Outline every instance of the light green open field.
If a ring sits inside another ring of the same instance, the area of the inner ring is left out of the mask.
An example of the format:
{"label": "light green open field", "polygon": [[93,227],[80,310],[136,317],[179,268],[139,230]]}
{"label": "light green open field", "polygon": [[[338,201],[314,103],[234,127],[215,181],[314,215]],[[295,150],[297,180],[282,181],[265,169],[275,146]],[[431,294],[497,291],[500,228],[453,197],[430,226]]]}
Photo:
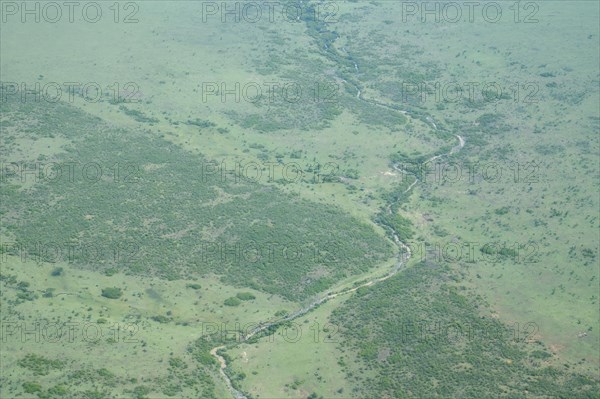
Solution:
{"label": "light green open field", "polygon": [[[391,205],[411,223],[413,255],[405,273],[420,273],[424,266],[438,265],[434,283],[415,292],[415,305],[430,301],[431,313],[421,312],[421,317],[444,314],[430,286],[458,291],[471,306],[446,311],[448,317],[480,316],[508,326],[536,323],[531,342],[518,346],[527,368],[522,381],[505,383],[516,391],[487,392],[488,397],[518,397],[536,377],[562,373],[556,378],[568,391],[568,376],[582,374],[597,386],[600,369],[599,261],[600,93],[600,5],[591,1],[520,3],[520,22],[515,22],[512,2],[500,2],[503,14],[499,23],[489,23],[477,12],[474,22],[442,23],[402,17],[407,2],[351,0],[328,2],[303,1],[303,7],[334,7],[336,21],[324,25],[305,17],[297,22],[263,18],[257,23],[221,21],[218,14],[203,22],[202,1],[137,1],[136,23],[115,23],[109,2],[100,2],[104,13],[99,22],[21,23],[15,15],[0,24],[0,81],[24,83],[28,89],[58,82],[67,111],[55,118],[66,134],[38,132],[39,124],[54,124],[53,113],[39,119],[18,114],[55,108],[29,93],[24,102],[7,101],[3,85],[0,144],[2,165],[14,162],[92,162],[102,159],[143,164],[144,186],[68,186],[63,193],[49,185],[3,179],[0,238],[5,242],[51,237],[110,243],[138,239],[150,255],[130,269],[125,265],[24,261],[3,250],[1,268],[3,337],[10,323],[39,320],[135,325],[138,342],[21,342],[14,337],[2,340],[1,398],[108,397],[233,397],[208,349],[226,344],[227,374],[248,398],[363,398],[365,392],[392,398],[423,396],[394,386],[393,359],[408,359],[413,350],[429,353],[440,348],[391,349],[395,311],[406,305],[376,297],[377,284],[364,292],[343,295],[294,320],[304,333],[298,342],[286,342],[280,332],[244,344],[206,333],[206,323],[263,323],[304,306],[317,297],[383,276],[394,265],[398,250],[377,215]],[[232,241],[244,241],[344,239],[343,263],[278,262],[268,266],[203,264],[188,247],[197,238]],[[462,166],[463,175],[456,181],[426,176],[405,197],[389,200],[412,180],[392,167],[397,159],[417,161],[448,152],[457,143],[456,134],[467,140],[460,152],[438,159],[442,166],[450,161]],[[207,84],[266,86],[273,83],[301,86],[302,98],[289,103],[278,90],[272,103],[266,94],[256,103],[229,94],[204,97]],[[199,184],[206,161],[263,165],[257,182],[208,186]],[[461,101],[403,96],[403,83],[422,83],[431,89],[454,82],[463,87],[470,82],[479,85],[472,102],[464,90]],[[441,397],[471,397],[472,391],[446,390],[444,362],[426,377]],[[67,94],[64,82],[96,83],[104,94],[98,102]],[[479,250],[488,242],[519,248],[520,259],[501,255],[494,261]],[[437,257],[418,248],[473,245],[471,255]],[[186,178],[155,174],[151,169],[174,154],[183,162],[168,173],[191,172]],[[100,125],[97,131],[73,132],[70,107]],[[304,170],[303,178],[286,183],[281,170],[292,162]],[[461,346],[451,367],[475,367],[470,352]],[[27,354],[43,355],[46,375],[24,365]],[[231,307],[223,302],[241,292],[251,292],[256,298]],[[493,182],[481,173],[482,164],[500,167],[503,175]],[[506,95],[487,101],[481,87],[493,83]],[[46,231],[45,214],[60,217],[65,229]],[[122,287],[123,297],[111,300],[100,295],[103,287]],[[82,222],[72,210],[89,212],[97,205],[100,217]],[[106,132],[108,139],[98,140],[97,159],[85,142]],[[133,89],[136,102],[111,101],[117,91],[126,96]],[[392,292],[402,273],[385,282],[381,292]],[[354,318],[367,313],[376,308],[378,323]],[[326,324],[335,333],[335,342],[324,342]],[[472,181],[465,174],[471,164],[480,165]],[[455,379],[456,386],[475,386],[476,381]],[[356,331],[332,321],[342,319],[357,326]],[[276,165],[275,180],[267,178],[269,165]],[[539,361],[531,354],[537,350],[550,354]],[[65,269],[61,276],[50,276],[56,266]],[[536,23],[521,22],[533,11]],[[548,397],[531,388],[531,397]],[[67,362],[53,368],[51,359]],[[313,338],[318,323],[321,339]],[[121,21],[127,13],[121,1]]]}

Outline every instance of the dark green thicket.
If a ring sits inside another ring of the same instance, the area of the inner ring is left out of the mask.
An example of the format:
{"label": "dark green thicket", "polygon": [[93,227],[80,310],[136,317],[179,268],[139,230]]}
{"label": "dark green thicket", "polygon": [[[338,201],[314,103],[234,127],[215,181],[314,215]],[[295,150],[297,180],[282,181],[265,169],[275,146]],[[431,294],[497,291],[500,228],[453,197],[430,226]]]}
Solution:
{"label": "dark green thicket", "polygon": [[[359,381],[359,390],[354,397],[369,398],[498,398],[539,397],[568,398],[597,398],[599,383],[581,375],[575,375],[543,365],[542,361],[551,356],[541,341],[522,343],[533,329],[533,325],[521,326],[519,331],[511,330],[494,319],[480,317],[477,304],[482,298],[472,299],[451,284],[450,270],[422,263],[415,266],[416,270],[408,270],[372,288],[367,288],[356,294],[341,307],[332,312],[331,322],[339,326],[344,339],[341,344],[342,352],[358,353],[359,366],[344,367],[350,379]],[[348,364],[350,359],[345,355],[340,360],[340,365]]]}
{"label": "dark green thicket", "polygon": [[[74,179],[70,179],[66,165],[61,177],[53,181],[41,180],[30,189],[18,191],[19,177],[9,176],[0,189],[2,203],[0,212],[11,216],[3,219],[3,228],[31,255],[50,261],[51,253],[41,253],[37,244],[64,243],[77,249],[67,256],[65,248],[62,258],[78,266],[102,270],[117,268],[129,273],[154,274],[169,279],[185,278],[194,274],[218,273],[225,283],[241,287],[250,287],[296,300],[301,300],[325,290],[342,277],[363,272],[392,255],[392,246],[374,232],[372,227],[349,216],[336,207],[313,203],[284,193],[274,188],[226,175],[227,181],[223,181],[220,173],[208,174],[207,161],[149,133],[111,129],[100,120],[66,105],[4,102],[2,111],[13,114],[12,121],[24,120],[24,112],[37,123],[9,135],[31,137],[63,136],[71,142],[63,153],[40,164],[76,162]],[[99,165],[87,168],[88,178],[82,175],[83,165]],[[317,269],[323,272],[321,277],[307,277]],[[81,250],[91,244],[101,252]],[[96,180],[98,166],[103,176]]]}

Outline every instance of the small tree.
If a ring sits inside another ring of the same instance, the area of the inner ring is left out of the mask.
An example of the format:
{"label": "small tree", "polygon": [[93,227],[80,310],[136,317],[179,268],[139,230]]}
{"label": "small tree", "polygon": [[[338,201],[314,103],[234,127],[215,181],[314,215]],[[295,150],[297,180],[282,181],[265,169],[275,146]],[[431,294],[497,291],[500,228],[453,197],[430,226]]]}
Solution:
{"label": "small tree", "polygon": [[26,382],[22,384],[23,387],[25,392],[28,393],[41,392],[42,387],[40,386],[42,385],[32,382]]}
{"label": "small tree", "polygon": [[190,288],[194,289],[195,290],[199,290],[201,287],[201,285],[196,283],[190,283],[192,284],[187,284],[187,287]]}
{"label": "small tree", "polygon": [[257,298],[251,293],[249,292],[239,292],[241,293],[237,293],[236,297],[241,300],[244,301],[253,300]]}
{"label": "small tree", "polygon": [[235,297],[230,297],[225,300],[224,303],[227,306],[238,306],[241,304],[241,300]]}
{"label": "small tree", "polygon": [[106,288],[102,289],[102,296],[111,299],[117,299],[121,297],[122,295],[122,290],[119,288],[114,287],[110,288]]}

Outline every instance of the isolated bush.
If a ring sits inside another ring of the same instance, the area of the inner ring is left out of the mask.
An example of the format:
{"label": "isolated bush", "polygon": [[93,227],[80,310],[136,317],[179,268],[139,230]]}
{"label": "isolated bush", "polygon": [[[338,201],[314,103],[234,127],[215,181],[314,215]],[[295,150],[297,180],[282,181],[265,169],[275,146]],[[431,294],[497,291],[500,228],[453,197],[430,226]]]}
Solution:
{"label": "isolated bush", "polygon": [[42,387],[40,386],[42,385],[32,382],[26,382],[22,384],[23,387],[25,392],[28,393],[40,392]]}
{"label": "isolated bush", "polygon": [[236,295],[236,297],[239,299],[243,301],[253,300],[257,298],[251,293],[249,292],[241,292]]}
{"label": "isolated bush", "polygon": [[230,297],[224,301],[224,304],[227,306],[238,306],[241,304],[241,300],[235,297]]}
{"label": "isolated bush", "polygon": [[122,290],[119,288],[114,287],[110,288],[106,288],[102,289],[102,296],[111,299],[117,299],[121,297],[122,295]]}
{"label": "isolated bush", "polygon": [[171,320],[167,317],[162,315],[159,315],[151,317],[152,319],[153,320],[160,323],[167,323]]}

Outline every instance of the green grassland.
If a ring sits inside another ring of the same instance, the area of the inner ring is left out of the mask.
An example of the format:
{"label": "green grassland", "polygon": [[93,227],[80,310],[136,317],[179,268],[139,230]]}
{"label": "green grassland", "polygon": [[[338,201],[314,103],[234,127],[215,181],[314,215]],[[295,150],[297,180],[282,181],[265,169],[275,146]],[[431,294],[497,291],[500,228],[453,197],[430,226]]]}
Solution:
{"label": "green grassland", "polygon": [[[7,340],[2,362],[10,369],[19,367],[31,370],[22,377],[6,374],[5,393],[10,396],[22,392],[39,395],[85,396],[184,396],[221,397],[225,394],[216,370],[216,362],[207,352],[225,338],[218,335],[208,342],[201,323],[256,323],[273,318],[278,311],[298,309],[300,303],[286,301],[282,298],[301,300],[352,278],[352,274],[368,272],[367,265],[389,268],[391,245],[371,227],[344,214],[331,205],[311,203],[305,199],[296,200],[276,188],[243,182],[229,184],[214,177],[205,181],[197,175],[204,165],[200,155],[186,153],[177,147],[133,129],[116,129],[67,104],[50,105],[14,101],[2,103],[6,160],[62,165],[79,160],[97,163],[105,172],[117,162],[140,167],[84,177],[77,168],[73,178],[37,178],[29,173],[23,183],[20,174],[6,169],[2,190],[3,268],[3,323],[44,319],[53,322],[103,319],[102,325],[116,322],[143,326],[140,332],[151,336],[124,348],[109,342],[93,348],[101,354],[89,358],[88,341],[56,345],[47,353],[48,341],[12,346]],[[263,258],[259,260],[202,255],[200,243],[222,240],[230,245],[246,240],[260,243],[265,242],[294,245],[335,243],[319,247],[318,258],[310,252],[297,259]],[[222,282],[261,290],[256,301],[228,302],[238,290]],[[47,138],[61,138],[36,156],[23,144]],[[265,266],[277,274],[308,272],[295,283],[282,275],[279,289],[275,275],[267,278]],[[125,293],[114,306],[104,306],[116,300],[102,297],[104,288],[117,287]],[[188,366],[165,371],[161,363],[172,362],[165,354],[174,353],[174,365],[184,358]],[[63,244],[61,256],[40,250],[35,244]],[[89,379],[106,368],[111,380],[90,384]],[[339,247],[331,232],[334,221],[340,228]],[[93,256],[76,248],[98,247],[102,252]],[[201,381],[180,389],[175,387],[190,379]],[[65,276],[50,276],[53,269],[63,267]],[[145,366],[137,374],[130,371],[136,362]],[[327,234],[319,236],[310,231],[320,223],[328,224],[314,232]],[[198,284],[204,288],[201,295],[188,284]],[[143,348],[150,344],[153,355],[148,359]],[[75,369],[84,369],[89,375],[71,375]],[[43,378],[35,374],[40,366],[48,376]],[[77,249],[67,257],[65,250],[67,245]],[[126,365],[116,368],[113,363],[121,358]],[[329,278],[328,266],[339,269]],[[351,236],[356,236],[356,243],[346,247]],[[352,252],[358,269],[352,272]],[[314,280],[314,289],[301,290]],[[260,212],[266,217],[262,233]],[[253,206],[252,195],[262,196]],[[224,270],[225,263],[238,270]],[[277,221],[278,212],[287,222]],[[247,223],[232,223],[248,217]],[[347,217],[349,226],[339,224]],[[313,271],[301,268],[313,264]],[[286,230],[276,231],[280,223]],[[369,240],[376,246],[368,250]],[[132,364],[127,357],[137,356]],[[165,209],[165,200],[173,206]],[[226,231],[233,227],[244,231]],[[211,219],[201,223],[202,216]]]}
{"label": "green grassland", "polygon": [[[387,158],[380,156],[393,147],[428,152],[436,151],[445,142],[431,137],[431,128],[419,120],[408,119],[409,134],[399,134],[403,120],[385,125],[376,117],[366,120],[368,114],[380,109],[367,109],[356,97],[356,90],[344,87],[339,76],[332,75],[336,65],[324,56],[301,24],[283,22],[275,25],[264,19],[255,24],[223,24],[218,17],[201,24],[200,7],[190,2],[169,3],[169,12],[182,17],[173,26],[158,2],[146,4],[140,10],[140,23],[125,26],[102,20],[93,29],[77,23],[62,29],[42,24],[34,26],[12,24],[3,34],[6,44],[2,50],[16,57],[16,61],[3,65],[3,70],[13,81],[45,84],[49,82],[98,82],[106,96],[99,102],[84,101],[76,95],[73,102],[91,113],[120,126],[141,126],[216,160],[240,160],[244,162],[289,161],[300,162],[291,155],[301,149],[300,165],[335,162],[342,173],[351,169],[359,171],[356,183],[331,185],[285,188],[308,198],[337,202],[349,212],[358,212],[367,220],[377,207],[376,191],[392,182],[382,174],[388,170]],[[243,100],[238,103],[231,96],[223,103],[220,96],[210,96],[203,102],[202,82],[226,83],[229,88],[237,82],[244,84],[256,82],[264,87],[265,82],[294,83],[302,88],[303,98],[289,104],[279,92],[272,104],[266,99],[256,104]],[[316,81],[339,86],[339,90],[327,91],[327,96],[338,110],[327,119],[328,125],[311,126],[307,121],[321,121],[325,116],[317,114],[325,104],[313,95]],[[244,118],[260,119],[281,114],[303,117],[301,121],[285,123],[278,131],[243,123]],[[128,81],[136,84],[128,90],[144,93],[139,102],[114,104],[115,81],[122,91]],[[99,54],[96,48],[80,44],[86,41],[71,41],[74,37],[94,34],[95,29],[102,29],[104,41],[112,43]],[[184,122],[197,119],[207,120],[230,132],[220,134],[214,129],[202,129]],[[37,46],[21,46],[10,48],[26,33],[33,33],[41,39]],[[86,61],[57,68],[63,59],[76,56]],[[146,119],[129,116],[123,110],[140,110]],[[269,63],[275,70],[267,73],[260,63]],[[18,62],[37,56],[39,63]],[[357,187],[353,196],[344,185]],[[54,35],[51,41],[46,39],[51,31]]]}
{"label": "green grassland", "polygon": [[[2,324],[3,328],[2,365],[2,397],[23,396],[24,383],[40,384],[40,391],[27,393],[24,397],[54,397],[51,390],[58,386],[65,392],[60,397],[86,398],[109,397],[210,397],[221,398],[227,395],[227,390],[218,376],[216,363],[208,354],[194,349],[196,340],[206,338],[209,324],[224,330],[236,330],[236,324],[256,323],[272,317],[277,311],[298,306],[277,297],[254,291],[255,299],[234,308],[224,306],[224,301],[239,292],[213,278],[200,278],[193,280],[166,281],[155,277],[130,276],[119,273],[109,276],[78,268],[66,262],[50,263],[23,261],[18,257],[2,254]],[[124,293],[120,299],[105,298],[100,294],[104,287],[120,287]],[[22,361],[32,356],[43,357],[31,362]],[[46,366],[51,361],[60,362],[60,367]],[[41,323],[35,336],[35,322]],[[60,335],[52,325],[61,327]],[[52,272],[62,268],[60,275]],[[74,327],[69,334],[69,322]],[[29,333],[18,328],[23,326]]]}
{"label": "green grassland", "polygon": [[[398,9],[386,2],[378,2],[376,6],[349,7],[354,14],[349,20],[381,25],[379,37],[367,29],[359,31],[348,25],[346,49],[361,48],[354,53],[371,53],[371,60],[378,59],[375,69],[402,65],[406,57],[393,57],[394,52],[412,46],[429,49],[419,58],[421,66],[430,61],[445,67],[427,69],[427,73],[439,71],[433,76],[404,77],[409,82],[461,81],[500,82],[505,89],[515,82],[534,82],[540,89],[534,104],[505,98],[498,101],[426,102],[422,105],[438,124],[467,138],[466,148],[451,160],[463,165],[463,179],[457,182],[436,182],[432,179],[416,187],[416,192],[401,211],[412,219],[418,231],[410,246],[476,242],[534,244],[536,252],[529,262],[517,262],[509,257],[490,262],[477,253],[478,261],[436,259],[447,264],[459,275],[456,286],[490,303],[491,317],[510,325],[532,322],[538,326],[535,336],[550,354],[543,363],[563,369],[573,369],[595,376],[598,372],[598,247],[597,188],[594,183],[598,178],[598,93],[587,90],[585,86],[597,84],[597,51],[584,56],[588,37],[597,38],[598,32],[581,6],[559,11],[557,2],[545,2],[542,16],[556,24],[571,20],[584,22],[564,36],[549,25],[521,26],[515,34],[515,25],[447,25],[437,30],[430,25],[412,26],[410,34],[402,36],[402,47],[396,38],[404,32],[399,22],[386,20],[386,16],[398,14]],[[481,176],[472,184],[465,175],[466,166],[475,162],[500,164],[504,171],[504,179],[494,182],[482,181]],[[398,86],[386,80],[382,71],[365,84],[368,93],[376,90],[377,96],[398,102],[403,101]],[[535,179],[525,180],[534,169],[523,169],[517,181],[511,168],[518,162],[525,168],[533,161],[541,165],[535,171]],[[463,52],[465,43],[446,39],[450,33],[459,37],[467,30],[475,35],[467,45],[476,50]],[[288,351],[288,345],[265,342],[258,347],[281,356]],[[514,43],[523,35],[537,45],[535,57]],[[375,397],[381,397],[381,380],[366,380],[365,385]],[[543,46],[547,43],[564,43],[561,57]],[[355,350],[365,347],[368,334],[353,340]],[[382,309],[411,308],[398,300],[394,305],[378,304]],[[427,388],[426,384],[415,389],[409,396],[417,396]],[[438,353],[440,348],[420,348],[421,353]],[[549,392],[539,391],[536,395],[551,395],[553,388],[546,382]],[[250,392],[255,392],[251,382],[241,383]],[[453,312],[454,317],[464,321],[466,315]],[[494,46],[486,44],[490,34],[494,36]],[[503,46],[514,50],[503,54],[498,50]],[[389,318],[383,310],[378,324]],[[384,363],[382,370],[394,370],[394,366]],[[363,320],[354,314],[346,320]],[[336,25],[336,32],[343,32],[344,26]],[[389,396],[404,397],[397,390]],[[484,353],[493,353],[492,348],[480,349]],[[486,113],[500,116],[486,119]],[[294,370],[285,375],[301,375]],[[485,387],[495,393],[498,388]],[[360,39],[360,32],[369,32]],[[576,58],[576,66],[569,65]]]}
{"label": "green grassland", "polygon": [[269,336],[254,343],[245,343],[227,351],[231,361],[231,366],[228,373],[241,389],[256,398],[275,398],[279,397],[304,398],[315,392],[328,398],[344,398],[353,397],[353,380],[346,378],[344,371],[338,363],[343,354],[343,349],[338,348],[340,337],[337,327],[328,321],[333,309],[344,300],[340,298],[324,304],[309,314],[295,320],[294,322],[279,328]]}
{"label": "green grassland", "polygon": [[[539,89],[536,103],[496,101],[474,107],[470,104],[446,104],[446,110],[428,110],[467,138],[466,148],[454,160],[463,166],[463,177],[457,182],[435,182],[431,176],[429,183],[419,186],[406,211],[413,214],[421,233],[415,241],[432,243],[503,242],[535,245],[536,255],[530,263],[507,258],[494,263],[485,261],[452,263],[465,275],[466,283],[489,301],[501,319],[509,322],[530,320],[540,324],[540,336],[560,358],[579,363],[583,359],[583,369],[597,374],[599,333],[597,316],[598,268],[598,200],[596,182],[598,178],[598,93],[585,88],[597,85],[598,53],[585,50],[594,48],[593,39],[598,33],[591,22],[598,11],[597,7],[585,8],[584,3],[574,3],[566,10],[556,2],[542,2],[538,25],[485,25],[486,34],[493,34],[494,44],[488,47],[482,30],[460,24],[448,28],[458,35],[466,28],[475,31],[469,44],[478,49],[476,54],[467,50],[440,80],[447,81],[476,77],[482,81],[513,82],[534,82]],[[503,168],[503,177],[497,182],[484,181],[479,173],[472,184],[466,176],[466,165],[493,163]],[[564,32],[551,29],[552,25],[561,26],[569,21],[579,21],[577,27]],[[528,36],[534,52],[527,52],[523,46],[516,45],[516,38]],[[486,125],[480,117],[488,113],[499,115],[503,118]],[[450,66],[450,56],[460,53],[451,48],[438,54]],[[517,161],[522,167],[518,182],[514,176],[514,168]],[[431,49],[440,36],[429,34]],[[551,44],[562,49],[560,56],[550,49]],[[530,166],[532,161],[539,165],[535,170]],[[584,332],[588,334],[584,339],[577,336]],[[529,174],[536,179],[526,180]],[[444,41],[449,47],[453,41]]]}
{"label": "green grassland", "polygon": [[[391,256],[391,247],[369,226],[347,216],[331,205],[320,205],[282,193],[275,187],[267,188],[241,181],[228,183],[218,175],[205,174],[208,162],[199,155],[191,155],[161,140],[133,131],[111,131],[97,119],[89,118],[72,108],[63,106],[38,108],[33,105],[28,111],[38,116],[34,129],[26,135],[64,136],[72,142],[63,153],[41,162],[63,164],[71,161],[96,165],[89,175],[82,166],[82,176],[58,178],[54,181],[42,180],[28,191],[16,184],[3,186],[4,235],[12,237],[33,256],[41,256],[35,244],[68,243],[81,247],[94,243],[104,248],[129,247],[131,254],[119,263],[105,258],[96,262],[77,250],[72,259],[81,266],[99,268],[124,267],[131,273],[155,274],[168,279],[187,277],[193,272],[203,275],[218,274],[225,283],[249,286],[292,299],[303,299],[325,290],[340,279],[362,272]],[[15,107],[19,102],[6,102],[4,113],[16,121],[26,111]],[[328,227],[334,223],[339,227],[338,235]],[[19,130],[6,137],[10,140],[19,137]],[[21,182],[18,175],[7,181]],[[118,174],[115,164],[123,165]],[[168,199],[170,207],[163,206]]]}
{"label": "green grassland", "polygon": [[[137,24],[121,24],[104,17],[99,23],[7,23],[2,26],[0,67],[3,81],[43,85],[50,82],[97,82],[104,92],[98,101],[64,95],[60,103],[1,100],[2,162],[97,162],[105,175],[95,183],[82,179],[35,183],[3,175],[1,239],[28,247],[28,260],[22,263],[13,248],[2,252],[2,320],[68,319],[140,324],[140,343],[2,344],[2,397],[138,397],[230,397],[209,349],[227,342],[228,373],[237,388],[256,398],[305,398],[314,393],[328,398],[479,397],[593,397],[598,386],[600,328],[598,316],[598,167],[600,116],[598,112],[598,5],[592,2],[540,1],[536,24],[515,23],[508,2],[502,2],[504,14],[500,23],[488,23],[477,13],[474,23],[403,22],[401,1],[338,1],[335,24],[312,20],[307,12],[299,21],[221,23],[219,15],[203,23],[200,2],[140,2]],[[377,286],[332,300],[293,322],[305,327],[300,342],[285,342],[280,333],[241,345],[217,335],[203,334],[203,322],[257,322],[272,319],[278,311],[293,311],[322,293],[381,275],[390,268],[397,250],[384,236],[391,218],[381,211],[389,205],[400,219],[414,252],[408,270]],[[454,321],[474,325],[490,324],[505,332],[515,323],[539,326],[528,342],[489,339],[455,342],[406,343],[399,327],[408,320]],[[467,140],[464,148],[449,159],[462,165],[495,163],[504,169],[501,180],[491,182],[481,178],[437,181],[430,176],[402,195],[411,180],[393,168],[393,164],[449,152],[459,134]],[[304,256],[298,260],[224,261],[215,252],[202,253],[204,243],[246,244],[251,242],[328,247],[319,257]],[[205,182],[202,173],[208,162],[298,164],[304,176],[291,183],[285,179],[233,182],[213,173]],[[289,102],[283,98],[234,101],[233,95],[204,97],[203,84],[224,83],[230,89],[236,84],[294,83],[303,89],[300,99]],[[505,94],[492,101],[475,90],[475,100],[437,101],[430,92],[425,100],[403,93],[403,83],[422,84],[435,92],[435,83],[498,83]],[[123,258],[75,256],[70,262],[32,262],[36,242],[120,248]],[[426,258],[417,247],[476,242],[477,261]],[[532,244],[536,254],[525,262],[504,256],[491,263],[479,249],[490,242]],[[336,326],[336,342],[314,342],[311,324]],[[103,287],[123,288],[120,299],[101,297]],[[135,91],[135,103],[115,98],[114,91]],[[252,292],[254,301],[234,300],[239,292]],[[131,166],[114,179],[114,163]],[[55,267],[64,267],[64,276],[50,276]],[[323,2],[305,1],[306,7],[318,7]],[[534,170],[524,167],[534,160],[540,167]],[[523,165],[515,182],[515,163]]]}
{"label": "green grassland", "polygon": [[[537,243],[539,256],[533,264],[511,264],[510,260],[496,264],[481,263],[457,265],[488,300],[505,308],[499,313],[508,320],[538,319],[551,343],[569,347],[562,352],[568,359],[578,361],[583,357],[597,370],[597,304],[598,274],[597,194],[598,114],[598,93],[585,88],[597,85],[598,52],[592,50],[599,31],[592,22],[599,9],[581,1],[564,10],[558,2],[541,2],[537,24],[516,24],[509,18],[500,23],[414,24],[406,25],[388,16],[399,15],[399,6],[381,1],[376,5],[351,6],[348,20],[368,22],[370,29],[353,30],[352,23],[336,25],[338,35],[353,39],[348,43],[340,43],[348,52],[369,55],[378,62],[370,68],[377,70],[364,78],[367,93],[398,102],[402,101],[400,90],[390,90],[394,85],[385,69],[398,71],[394,81],[425,82],[432,86],[436,82],[497,82],[505,89],[515,83],[533,82],[539,89],[534,103],[527,102],[522,93],[518,100],[511,99],[464,101],[435,101],[431,94],[425,102],[416,102],[441,126],[465,137],[468,144],[453,160],[461,164],[494,162],[504,168],[503,179],[494,183],[479,180],[472,185],[465,176],[457,182],[435,183],[430,180],[416,187],[416,193],[403,211],[411,215],[420,230],[415,242],[484,241]],[[538,182],[526,182],[523,177],[533,169],[521,171],[520,181],[515,182],[512,168],[518,162],[524,167],[533,160],[541,166],[535,171]],[[587,340],[574,338],[590,327],[596,332]],[[568,25],[570,20],[579,22],[565,33],[551,27]],[[411,47],[423,50],[407,58],[402,50]],[[416,63],[420,66],[418,77],[410,76]],[[510,209],[507,214],[494,212],[504,206]],[[530,46],[516,44],[525,36]],[[431,234],[436,230],[448,232],[448,236]],[[551,49],[562,48],[560,56]],[[468,35],[468,42],[458,40]],[[483,118],[494,113],[494,118]]]}
{"label": "green grassland", "polygon": [[518,327],[519,331],[511,331],[496,319],[479,315],[485,304],[481,298],[471,298],[453,284],[451,271],[429,265],[403,273],[372,288],[368,288],[356,294],[335,312],[330,321],[338,326],[345,339],[340,346],[348,353],[340,362],[352,365],[345,367],[349,379],[357,380],[362,388],[354,396],[369,398],[392,397],[537,397],[594,397],[598,388],[598,381],[583,375],[575,375],[548,366],[547,358],[551,357],[542,343],[534,338],[534,324]]}

